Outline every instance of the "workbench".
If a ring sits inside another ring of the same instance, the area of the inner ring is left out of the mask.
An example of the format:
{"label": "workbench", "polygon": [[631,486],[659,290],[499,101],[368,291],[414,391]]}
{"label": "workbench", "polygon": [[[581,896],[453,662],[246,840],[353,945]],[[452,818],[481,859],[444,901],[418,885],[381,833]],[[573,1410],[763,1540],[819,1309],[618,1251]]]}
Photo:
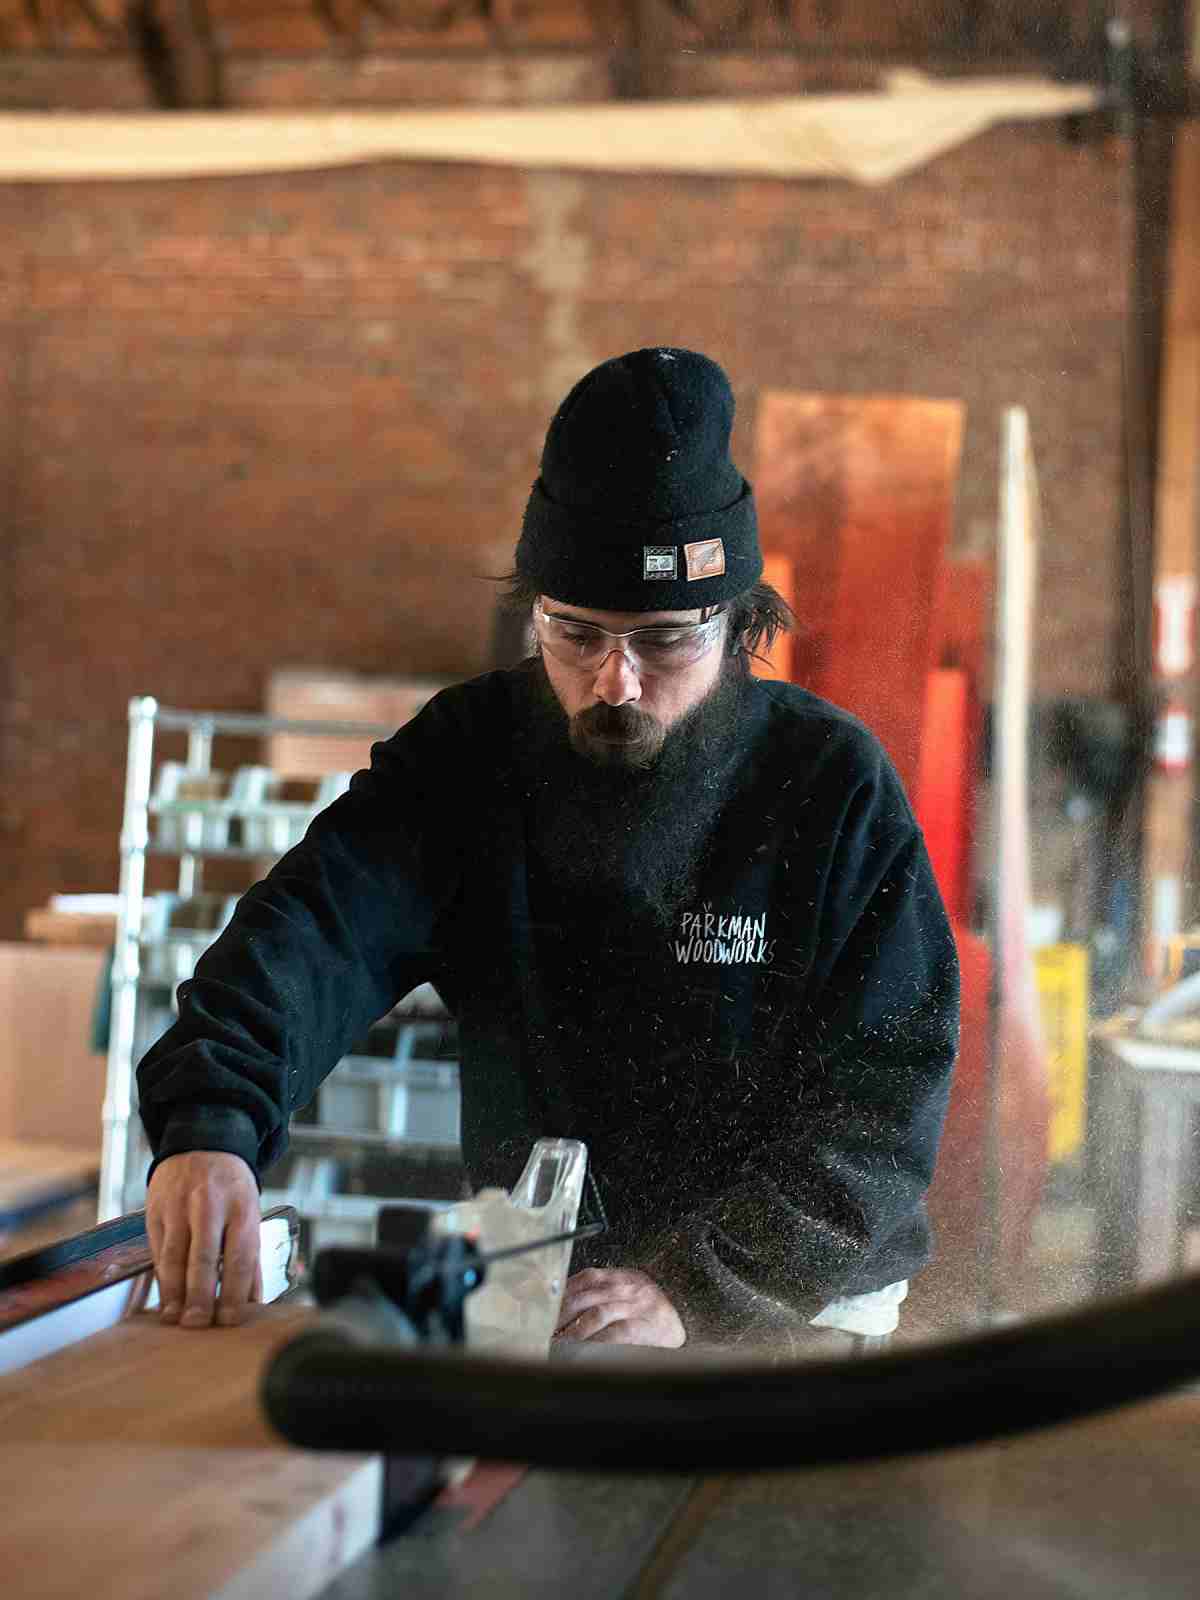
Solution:
{"label": "workbench", "polygon": [[1188,1391],[1040,1433],[923,1457],[779,1473],[706,1478],[596,1475],[487,1464],[443,1492],[397,1537],[379,1546],[380,1457],[314,1454],[292,1448],[272,1434],[257,1407],[257,1377],[273,1346],[305,1323],[312,1311],[286,1300],[256,1309],[244,1328],[186,1332],[144,1313],[0,1379],[0,1492],[5,1508],[0,1569],[19,1572],[21,1600],[88,1594],[90,1600],[280,1596],[351,1600],[709,1600],[812,1597],[822,1600],[1067,1600],[1194,1599],[1200,1565],[1200,1530],[1192,1508],[1200,1469],[1200,1396]]}

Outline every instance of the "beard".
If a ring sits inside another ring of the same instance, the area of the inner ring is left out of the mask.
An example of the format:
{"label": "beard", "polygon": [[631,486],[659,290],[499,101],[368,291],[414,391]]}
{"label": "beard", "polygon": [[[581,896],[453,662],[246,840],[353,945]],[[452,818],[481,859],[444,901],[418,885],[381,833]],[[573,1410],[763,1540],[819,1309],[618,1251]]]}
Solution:
{"label": "beard", "polygon": [[738,718],[744,673],[735,658],[725,658],[717,682],[701,701],[669,728],[639,706],[593,706],[569,719],[555,693],[539,657],[528,663],[531,697],[530,727],[520,755],[533,803],[532,852],[554,889],[599,912],[617,908],[669,928],[680,906],[695,897],[702,864],[735,772]]}

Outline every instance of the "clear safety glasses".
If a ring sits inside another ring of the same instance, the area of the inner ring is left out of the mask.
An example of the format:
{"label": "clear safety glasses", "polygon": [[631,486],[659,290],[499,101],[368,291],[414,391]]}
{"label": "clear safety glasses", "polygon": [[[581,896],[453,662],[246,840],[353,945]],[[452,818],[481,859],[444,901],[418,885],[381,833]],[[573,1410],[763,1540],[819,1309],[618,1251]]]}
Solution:
{"label": "clear safety glasses", "polygon": [[622,652],[639,674],[670,673],[693,665],[710,650],[720,635],[722,607],[696,623],[647,625],[623,632],[611,632],[593,624],[545,611],[540,600],[534,608],[535,631],[544,650],[567,665],[590,670],[599,668],[614,650]]}

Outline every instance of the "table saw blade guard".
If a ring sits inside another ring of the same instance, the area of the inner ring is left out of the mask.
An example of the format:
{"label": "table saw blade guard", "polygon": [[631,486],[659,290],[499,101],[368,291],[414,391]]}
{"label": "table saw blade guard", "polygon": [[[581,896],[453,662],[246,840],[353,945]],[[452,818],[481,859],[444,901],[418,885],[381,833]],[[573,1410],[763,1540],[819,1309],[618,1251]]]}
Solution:
{"label": "table saw blade guard", "polygon": [[[535,1144],[524,1169],[511,1191],[491,1188],[434,1216],[429,1232],[436,1237],[466,1233],[487,1253],[575,1230],[587,1167],[587,1147],[578,1140],[542,1139]],[[484,1285],[467,1299],[465,1306],[467,1348],[494,1355],[528,1358],[546,1357],[557,1321],[573,1245],[568,1241],[490,1265]]]}

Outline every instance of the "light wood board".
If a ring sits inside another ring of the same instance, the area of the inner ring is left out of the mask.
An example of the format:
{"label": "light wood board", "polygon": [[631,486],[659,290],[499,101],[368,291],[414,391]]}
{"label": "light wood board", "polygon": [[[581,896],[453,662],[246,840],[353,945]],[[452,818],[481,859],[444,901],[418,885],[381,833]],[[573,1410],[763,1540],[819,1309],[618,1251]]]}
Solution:
{"label": "light wood board", "polygon": [[0,944],[0,1139],[45,1141],[100,1153],[106,1059],[91,1048],[93,1019],[106,953],[98,948],[73,948],[15,942]]}
{"label": "light wood board", "polygon": [[51,1201],[57,1195],[77,1195],[99,1176],[98,1152],[45,1144],[0,1139],[0,1215]]}
{"label": "light wood board", "polygon": [[24,933],[27,940],[54,945],[79,945],[107,949],[113,946],[116,936],[116,917],[112,915],[57,911],[49,907],[39,907],[27,910],[24,921]]}
{"label": "light wood board", "polygon": [[[1185,121],[1176,125],[1167,292],[1163,341],[1155,526],[1154,578],[1156,610],[1165,591],[1178,584],[1194,586],[1197,578],[1196,534],[1200,505],[1200,124]],[[1183,662],[1167,663],[1156,646],[1153,690],[1159,717],[1169,708],[1187,719],[1187,750],[1180,760],[1157,761],[1146,782],[1143,857],[1143,922],[1147,976],[1157,977],[1163,966],[1166,942],[1195,915],[1194,861],[1195,759],[1195,713],[1199,675],[1195,660],[1195,600],[1188,619],[1188,648]]]}
{"label": "light wood board", "polygon": [[146,1313],[0,1379],[0,1502],[4,1507],[0,1570],[20,1575],[15,1591],[25,1599],[151,1600],[285,1595],[294,1600],[315,1595],[378,1538],[382,1471],[379,1456],[303,1453],[274,1436],[259,1411],[256,1385],[269,1352],[313,1316],[311,1309],[277,1305],[255,1308],[244,1327],[193,1332],[163,1326]]}
{"label": "light wood board", "polygon": [[383,111],[340,108],[333,112],[191,112],[187,115],[0,115],[0,180],[17,181],[171,178],[293,170],[391,159],[468,161],[585,170],[802,177],[842,176],[870,183],[888,182],[1001,121],[1063,117],[1097,107],[1101,91],[1089,85],[1070,85],[1035,76],[931,80],[911,70],[890,75],[885,93],[806,95],[649,103]]}

